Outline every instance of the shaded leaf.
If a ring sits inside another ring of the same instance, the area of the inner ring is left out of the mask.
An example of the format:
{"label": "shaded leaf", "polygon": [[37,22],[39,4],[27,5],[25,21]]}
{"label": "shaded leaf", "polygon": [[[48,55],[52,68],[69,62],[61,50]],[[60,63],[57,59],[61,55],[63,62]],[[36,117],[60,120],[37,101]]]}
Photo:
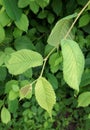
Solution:
{"label": "shaded leaf", "polygon": [[3,0],[4,6],[9,17],[13,20],[19,20],[21,16],[22,12],[21,9],[18,8],[17,4],[18,0]]}
{"label": "shaded leaf", "polygon": [[7,75],[7,71],[5,67],[0,67],[0,81],[4,81]]}
{"label": "shaded leaf", "polygon": [[30,1],[30,9],[31,9],[33,13],[37,14],[39,10],[39,5],[35,2],[37,1]]}
{"label": "shaded leaf", "polygon": [[0,43],[2,43],[5,38],[5,32],[4,28],[0,25]]}
{"label": "shaded leaf", "polygon": [[86,25],[90,22],[90,17],[88,13],[86,13],[86,14],[80,17],[79,22],[79,27],[82,27]]}
{"label": "shaded leaf", "polygon": [[0,65],[1,67],[4,62],[5,54],[3,51],[2,51],[0,51]]}
{"label": "shaded leaf", "polygon": [[63,72],[64,78],[67,84],[72,88],[78,91],[79,91],[79,87],[81,80],[82,75],[84,68],[84,66],[85,62],[84,57],[81,50],[76,42],[72,40],[65,40],[67,39],[63,40],[62,39],[61,44],[63,59]]}
{"label": "shaded leaf", "polygon": [[42,0],[36,0],[37,4],[42,8],[44,8],[49,4],[50,0],[43,0],[43,3]]}
{"label": "shaded leaf", "polygon": [[82,76],[82,79],[80,85],[82,87],[86,86],[90,84],[90,70],[85,72],[84,72]]}

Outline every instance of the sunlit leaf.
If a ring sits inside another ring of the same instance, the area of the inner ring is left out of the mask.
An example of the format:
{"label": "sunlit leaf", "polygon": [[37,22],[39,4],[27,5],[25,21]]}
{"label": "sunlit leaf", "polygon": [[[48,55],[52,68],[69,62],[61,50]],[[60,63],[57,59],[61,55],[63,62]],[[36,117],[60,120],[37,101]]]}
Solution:
{"label": "sunlit leaf", "polygon": [[81,80],[82,74],[84,69],[85,59],[84,61],[84,56],[80,48],[76,42],[72,40],[65,40],[67,39],[63,40],[62,39],[61,44],[63,59],[63,72],[64,78],[67,84],[72,88],[78,91],[79,91],[79,87]]}
{"label": "sunlit leaf", "polygon": [[52,115],[52,110],[54,105],[56,101],[56,99],[54,91],[51,85],[45,78],[41,77],[37,80],[37,82],[35,88],[35,93],[36,99],[41,107],[45,109],[46,111],[47,109],[47,111],[51,117]]}
{"label": "sunlit leaf", "polygon": [[7,67],[10,73],[15,75],[20,74],[24,72],[30,68],[39,66],[43,64],[43,60],[42,56],[38,53],[30,50],[24,49],[21,50],[16,52],[15,52],[11,54],[11,57],[6,64]]}
{"label": "sunlit leaf", "polygon": [[84,107],[88,106],[90,103],[90,92],[84,92],[80,94],[78,98],[78,107],[82,107],[80,106]]}

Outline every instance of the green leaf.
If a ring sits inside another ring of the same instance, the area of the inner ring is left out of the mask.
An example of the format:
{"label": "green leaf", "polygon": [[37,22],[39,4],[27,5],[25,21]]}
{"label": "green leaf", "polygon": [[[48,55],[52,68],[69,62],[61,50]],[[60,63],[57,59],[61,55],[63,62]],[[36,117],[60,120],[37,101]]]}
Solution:
{"label": "green leaf", "polygon": [[47,16],[48,23],[52,24],[54,22],[55,18],[53,14],[52,13],[48,13],[48,18]]}
{"label": "green leaf", "polygon": [[9,17],[13,20],[19,20],[21,17],[22,12],[21,9],[18,8],[17,4],[18,0],[3,0],[4,6]]}
{"label": "green leaf", "polygon": [[25,49],[35,50],[35,48],[31,40],[26,36],[20,36],[22,37],[18,37],[15,41],[14,46],[16,50]]}
{"label": "green leaf", "polygon": [[4,81],[6,77],[7,73],[7,71],[5,67],[0,67],[0,81]]}
{"label": "green leaf", "polygon": [[42,8],[44,8],[49,4],[50,0],[42,0],[44,1],[40,0],[36,0],[37,4]]}
{"label": "green leaf", "polygon": [[56,99],[54,91],[51,85],[45,78],[41,77],[37,80],[37,82],[35,88],[35,93],[36,99],[38,102],[40,106],[46,110],[47,110],[47,111],[51,117],[52,113],[52,110],[54,105],[56,101]]}
{"label": "green leaf", "polygon": [[9,24],[10,23],[10,19],[5,11],[2,11],[0,14],[0,23],[3,27]]}
{"label": "green leaf", "polygon": [[37,1],[30,1],[30,9],[31,9],[33,13],[37,14],[39,10],[39,5],[35,2]]}
{"label": "green leaf", "polygon": [[86,86],[90,84],[90,70],[85,72],[84,72],[82,76],[82,79],[80,85],[82,87]]}
{"label": "green leaf", "polygon": [[67,39],[63,40],[62,39],[61,44],[63,59],[63,72],[64,78],[67,84],[72,88],[78,91],[79,91],[79,86],[81,81],[81,77],[84,69],[84,66],[85,62],[84,57],[81,50],[76,42],[72,40],[65,40]]}
{"label": "green leaf", "polygon": [[23,31],[16,27],[15,27],[13,32],[13,36],[16,38],[20,37],[21,36]]}
{"label": "green leaf", "polygon": [[20,95],[20,100],[24,98],[27,98],[27,95],[29,99],[32,95],[32,86],[28,85],[25,86],[20,89],[19,97]]}
{"label": "green leaf", "polygon": [[58,0],[53,0],[52,5],[53,10],[57,15],[58,16],[61,14],[62,10],[62,1]]}
{"label": "green leaf", "polygon": [[82,107],[80,106],[84,107],[88,106],[90,103],[90,92],[83,92],[83,93],[79,95],[78,100],[78,107]]}
{"label": "green leaf", "polygon": [[4,29],[0,24],[0,43],[2,43],[5,38],[5,33]]}
{"label": "green leaf", "polygon": [[18,3],[18,7],[20,8],[24,8],[29,5],[30,1],[31,0],[19,0]]}
{"label": "green leaf", "polygon": [[[71,21],[73,21],[71,19],[77,15],[75,14],[68,16],[58,21],[52,30],[48,38],[48,42],[47,40],[48,44],[49,44],[56,47],[61,43],[61,41],[65,36],[71,25]],[[73,39],[73,37],[72,33],[70,33],[67,38],[69,39]]]}
{"label": "green leaf", "polygon": [[5,94],[7,94],[11,91],[13,87],[18,86],[18,81],[16,80],[11,80],[7,82],[5,86]]}
{"label": "green leaf", "polygon": [[43,19],[45,19],[47,17],[48,13],[48,11],[47,10],[43,10],[38,14],[38,18]]}
{"label": "green leaf", "polygon": [[56,77],[52,74],[51,73],[47,73],[47,77],[49,82],[50,82],[54,89],[55,91],[58,87],[58,81]]}
{"label": "green leaf", "polygon": [[1,111],[1,121],[6,124],[11,120],[11,116],[10,113],[7,108],[3,107]]}
{"label": "green leaf", "polygon": [[53,73],[57,72],[60,68],[60,63],[62,62],[62,58],[60,54],[61,53],[56,52],[52,54],[49,59],[50,69],[52,73]]}
{"label": "green leaf", "polygon": [[86,14],[80,17],[79,22],[79,27],[82,27],[86,25],[90,22],[90,16],[87,12]]}
{"label": "green leaf", "polygon": [[22,49],[22,50],[15,52],[11,54],[11,57],[6,64],[7,67],[10,73],[15,75],[20,74],[24,72],[30,68],[42,65],[43,64],[43,60],[42,56],[38,53],[30,50]]}
{"label": "green leaf", "polygon": [[0,51],[0,65],[1,67],[4,62],[5,54],[3,51],[2,51]]}
{"label": "green leaf", "polygon": [[29,69],[22,74],[24,76],[27,78],[32,78],[33,72],[32,73],[32,68]]}
{"label": "green leaf", "polygon": [[16,112],[18,109],[18,99],[14,99],[16,100],[11,100],[13,101],[9,100],[8,103],[8,108],[10,112],[15,114],[15,116],[17,112]]}
{"label": "green leaf", "polygon": [[16,26],[20,29],[20,30],[25,31],[27,32],[29,24],[29,22],[28,17],[24,14],[23,13],[19,20],[15,21]]}
{"label": "green leaf", "polygon": [[19,95],[19,93],[12,90],[10,90],[9,94],[9,98],[8,96],[9,100],[13,100],[17,98]]}

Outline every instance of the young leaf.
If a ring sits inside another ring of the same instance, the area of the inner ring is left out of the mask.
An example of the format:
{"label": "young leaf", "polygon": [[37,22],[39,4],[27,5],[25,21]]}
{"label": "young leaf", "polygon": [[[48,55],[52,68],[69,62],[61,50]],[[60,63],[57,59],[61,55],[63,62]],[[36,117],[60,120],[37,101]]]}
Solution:
{"label": "young leaf", "polygon": [[[58,46],[61,42],[61,41],[64,37],[69,29],[71,25],[71,21],[73,21],[71,19],[77,15],[75,14],[68,16],[58,21],[55,26],[52,30],[50,36],[49,34],[48,43],[49,44],[53,46]],[[71,32],[68,37],[68,39],[73,39],[73,36]]]}
{"label": "young leaf", "polygon": [[19,20],[15,21],[16,26],[20,29],[20,30],[25,31],[27,32],[29,24],[29,22],[28,17],[24,14],[23,13]]}
{"label": "young leaf", "polygon": [[16,52],[15,52],[11,54],[11,58],[7,61],[6,65],[10,73],[15,75],[20,74],[24,72],[30,68],[33,67],[39,66],[43,64],[43,60],[42,56],[38,53],[30,50],[24,49],[21,50]]}
{"label": "young leaf", "polygon": [[0,24],[0,43],[2,43],[5,38],[5,33],[4,29]]}
{"label": "young leaf", "polygon": [[13,20],[19,20],[21,16],[22,12],[21,9],[18,8],[17,4],[17,0],[3,0],[4,6],[9,17]]}
{"label": "young leaf", "polygon": [[52,110],[54,105],[56,101],[56,97],[53,89],[51,85],[45,78],[41,77],[37,80],[37,82],[35,88],[35,93],[36,99],[41,107],[45,109],[46,111],[47,109],[47,111],[51,117],[52,113]]}
{"label": "young leaf", "polygon": [[1,111],[1,121],[6,124],[11,120],[11,116],[10,113],[7,108],[3,107]]}
{"label": "young leaf", "polygon": [[65,40],[67,39],[63,40],[62,39],[61,44],[63,59],[63,70],[64,78],[67,84],[72,88],[78,91],[79,91],[79,87],[81,79],[82,74],[84,69],[84,66],[85,62],[84,57],[81,50],[76,42],[72,40]]}
{"label": "young leaf", "polygon": [[31,98],[32,94],[32,86],[28,85],[26,86],[25,86],[20,89],[20,94],[19,92],[20,96],[20,100],[30,95]]}
{"label": "young leaf", "polygon": [[80,106],[84,107],[88,106],[90,103],[90,92],[84,92],[80,94],[78,98],[78,107],[82,107]]}

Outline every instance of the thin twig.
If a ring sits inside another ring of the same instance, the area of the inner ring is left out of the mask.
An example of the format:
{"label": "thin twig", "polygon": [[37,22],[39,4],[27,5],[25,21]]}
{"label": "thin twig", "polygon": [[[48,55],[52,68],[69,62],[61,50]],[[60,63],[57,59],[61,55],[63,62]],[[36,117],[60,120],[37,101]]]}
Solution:
{"label": "thin twig", "polygon": [[90,3],[90,0],[86,3],[86,4],[78,14],[76,18],[72,24],[64,38],[65,40],[69,34],[74,26],[78,19],[81,15],[83,12],[87,7]]}

